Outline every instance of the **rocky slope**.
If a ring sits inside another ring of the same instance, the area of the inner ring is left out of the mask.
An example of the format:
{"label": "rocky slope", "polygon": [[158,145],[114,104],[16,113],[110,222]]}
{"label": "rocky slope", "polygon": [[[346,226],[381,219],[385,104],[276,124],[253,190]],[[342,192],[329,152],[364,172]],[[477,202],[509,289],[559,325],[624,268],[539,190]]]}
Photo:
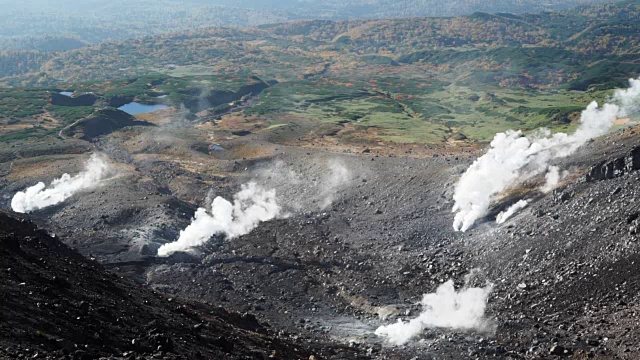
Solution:
{"label": "rocky slope", "polygon": [[[576,154],[555,164],[571,173],[553,193],[538,194],[536,184],[527,184],[496,204],[493,215],[518,196],[529,195],[535,201],[505,224],[496,225],[491,215],[465,234],[452,231],[451,197],[457,178],[479,154],[450,147],[436,157],[417,146],[400,158],[378,150],[341,153],[270,144],[260,132],[235,138],[228,133],[206,141],[191,130],[171,130],[146,127],[112,133],[95,144],[97,149],[110,155],[115,175],[95,190],[76,195],[63,204],[31,214],[35,223],[57,233],[87,256],[92,256],[113,271],[144,284],[166,297],[181,299],[189,304],[216,304],[243,313],[254,314],[258,320],[295,335],[298,340],[338,341],[362,350],[365,357],[383,359],[421,359],[500,358],[531,359],[567,356],[574,358],[636,359],[640,353],[637,343],[639,278],[638,273],[638,185],[640,174],[633,166],[639,140],[637,127],[615,132],[585,145]],[[276,190],[289,215],[262,224],[246,235],[230,240],[215,237],[196,254],[161,258],[155,256],[158,246],[176,239],[180,230],[187,226],[197,206],[204,204],[210,189],[230,199],[241,184],[251,180]],[[496,326],[495,334],[431,329],[404,347],[392,347],[373,334],[377,326],[417,316],[421,297],[451,278],[459,287],[472,271],[480,284],[487,280],[495,285],[489,300],[488,314]],[[7,186],[0,191],[7,198],[18,189],[63,171],[76,173],[80,157],[71,154],[17,159],[6,170]],[[331,164],[337,163],[348,169],[349,179],[331,188]],[[227,150],[207,152],[201,150],[208,141],[217,141]],[[76,303],[65,305],[65,310],[84,318]],[[154,299],[160,296],[144,288],[134,290]],[[159,313],[160,318],[174,319],[170,308]],[[335,357],[352,358],[354,353],[335,353]],[[631,165],[620,167],[618,158]]]}
{"label": "rocky slope", "polygon": [[1,212],[0,218],[0,358],[13,359],[21,358],[88,359],[113,356],[130,359],[154,358],[173,359],[251,359],[274,358],[279,359],[308,358],[315,353],[316,358],[349,357],[357,356],[354,352],[305,342],[280,339],[257,321],[253,315],[231,313],[215,306],[178,300],[140,286],[107,271],[96,262],[85,258],[27,220],[11,213]]}

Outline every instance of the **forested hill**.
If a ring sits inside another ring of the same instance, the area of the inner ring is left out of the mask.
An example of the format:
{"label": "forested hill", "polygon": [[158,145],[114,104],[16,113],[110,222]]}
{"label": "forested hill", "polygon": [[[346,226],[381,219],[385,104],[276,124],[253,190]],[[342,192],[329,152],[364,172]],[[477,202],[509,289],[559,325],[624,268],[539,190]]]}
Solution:
{"label": "forested hill", "polygon": [[517,13],[536,13],[546,11],[559,11],[578,6],[600,3],[611,2],[610,0],[550,0],[546,1],[526,0],[453,0],[449,1],[433,0],[398,0],[394,1],[380,0],[332,0],[298,1],[293,0],[283,1],[265,1],[249,0],[241,1],[215,0],[207,0],[210,3],[251,8],[286,9],[291,10],[296,14],[301,14],[307,16],[313,16],[312,11],[319,11],[321,15],[335,19],[354,18],[382,18],[416,16],[440,17],[445,16],[459,16],[468,15],[474,12],[486,12],[495,13],[500,12]]}
{"label": "forested hill", "polygon": [[14,51],[0,54],[0,84],[18,86],[48,85],[89,80],[108,80],[187,67],[192,74],[194,66],[206,73],[231,74],[249,71],[261,77],[284,80],[330,72],[336,74],[359,71],[366,66],[409,66],[433,73],[447,81],[479,82],[511,87],[568,87],[574,89],[585,89],[591,85],[606,87],[624,86],[627,77],[640,73],[640,0],[583,7],[566,12],[518,15],[478,13],[469,16],[449,18],[417,18],[341,21],[302,21],[250,28],[213,28],[104,44],[63,52]]}
{"label": "forested hill", "polygon": [[[293,139],[302,139],[306,128],[317,136],[343,136],[346,142],[364,137],[395,142],[437,143],[468,139],[484,141],[509,128],[530,129],[546,126],[562,131],[569,131],[583,108],[591,101],[605,99],[613,88],[627,87],[628,79],[640,75],[640,0],[614,4],[595,5],[564,12],[519,15],[478,13],[463,17],[442,18],[422,17],[393,19],[300,21],[249,28],[211,28],[89,46],[64,52],[20,51],[0,54],[0,88],[0,100],[0,125],[5,131],[5,138],[17,139],[51,135],[107,106],[114,106],[132,100],[164,104],[177,109],[188,108],[190,118],[218,119],[226,114],[249,122],[258,121],[267,128],[285,123],[301,125]],[[67,107],[54,103],[51,94],[63,90],[96,96],[100,99],[92,106]],[[240,105],[235,102],[251,94],[256,95]],[[259,84],[260,90],[250,90],[255,84]],[[209,106],[208,113],[197,115]]]}
{"label": "forested hill", "polygon": [[214,26],[245,27],[303,19],[323,19],[327,20],[373,18],[387,18],[413,16],[428,16],[432,17],[469,15],[475,12],[537,13],[544,11],[558,11],[580,5],[608,2],[608,0],[454,0],[444,2],[439,0],[274,0],[186,0],[182,1],[162,0],[114,0],[106,2],[101,0],[74,1],[70,0],[32,0],[26,1],[0,0],[0,50],[67,50],[85,45],[152,35],[176,32]]}

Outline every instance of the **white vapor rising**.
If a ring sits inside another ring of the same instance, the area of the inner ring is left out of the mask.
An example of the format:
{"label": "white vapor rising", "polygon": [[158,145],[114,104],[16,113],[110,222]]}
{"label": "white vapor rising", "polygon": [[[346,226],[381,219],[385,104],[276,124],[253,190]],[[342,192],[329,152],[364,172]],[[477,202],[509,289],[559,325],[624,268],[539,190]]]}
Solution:
{"label": "white vapor rising", "polygon": [[48,188],[41,182],[21,192],[16,193],[12,199],[11,204],[12,209],[16,212],[25,213],[41,209],[61,203],[73,195],[81,191],[91,189],[97,187],[99,183],[106,175],[108,171],[108,164],[103,158],[95,154],[93,154],[87,163],[84,170],[75,176],[65,174],[58,179],[53,180]]}
{"label": "white vapor rising", "polygon": [[550,166],[545,176],[546,184],[539,189],[543,192],[547,193],[554,189],[560,181],[560,180],[566,176],[566,170],[562,175],[560,172],[560,168],[557,166]]}
{"label": "white vapor rising", "polygon": [[453,226],[456,231],[466,231],[480,218],[487,214],[493,197],[508,188],[547,171],[551,160],[570,155],[589,140],[607,133],[613,125],[613,121],[620,116],[625,116],[637,110],[640,97],[640,80],[630,80],[631,88],[616,91],[612,100],[621,105],[609,104],[600,107],[594,101],[582,112],[579,127],[573,134],[560,133],[552,134],[548,129],[543,129],[530,136],[523,136],[521,131],[508,131],[496,134],[487,153],[476,160],[467,170],[458,183],[453,198],[455,202],[453,209],[455,216]]}
{"label": "white vapor rising", "polygon": [[630,79],[630,88],[623,90],[617,90],[613,97],[614,101],[615,101],[621,105],[621,116],[627,116],[633,113],[637,113],[640,108],[640,104],[638,100],[640,97],[640,78],[638,79]]}
{"label": "white vapor rising", "polygon": [[281,208],[277,203],[275,190],[266,190],[260,187],[255,182],[251,182],[242,186],[241,191],[235,194],[233,203],[221,197],[217,197],[212,201],[210,213],[204,208],[200,208],[196,211],[193,221],[185,230],[181,231],[178,241],[161,246],[158,251],[158,255],[165,257],[177,251],[185,251],[205,243],[215,234],[222,234],[232,238],[246,234],[256,227],[259,223],[273,219],[280,214]]}
{"label": "white vapor rising", "polygon": [[385,338],[391,343],[397,345],[403,345],[423,332],[426,328],[445,328],[457,330],[467,330],[490,331],[492,323],[484,317],[488,297],[493,288],[493,284],[482,288],[464,288],[456,292],[453,281],[448,281],[438,287],[435,293],[425,294],[421,302],[423,310],[419,316],[407,322],[400,320],[394,324],[379,327],[374,334]]}
{"label": "white vapor rising", "polygon": [[516,203],[508,208],[507,210],[502,212],[498,214],[496,218],[496,222],[497,224],[501,224],[505,222],[517,212],[522,209],[528,206],[529,202],[528,200],[521,200]]}
{"label": "white vapor rising", "polygon": [[290,212],[308,211],[316,208],[322,210],[328,208],[336,199],[343,190],[353,182],[353,174],[340,159],[328,159],[324,161],[314,161],[303,167],[288,165],[282,161],[277,161],[269,166],[257,169],[253,177],[257,183],[265,187],[277,189],[278,195],[278,203],[283,207],[283,211]]}
{"label": "white vapor rising", "polygon": [[336,160],[328,162],[329,174],[323,181],[322,191],[319,195],[323,198],[320,206],[323,211],[333,203],[336,194],[336,190],[351,181],[351,173],[343,164]]}

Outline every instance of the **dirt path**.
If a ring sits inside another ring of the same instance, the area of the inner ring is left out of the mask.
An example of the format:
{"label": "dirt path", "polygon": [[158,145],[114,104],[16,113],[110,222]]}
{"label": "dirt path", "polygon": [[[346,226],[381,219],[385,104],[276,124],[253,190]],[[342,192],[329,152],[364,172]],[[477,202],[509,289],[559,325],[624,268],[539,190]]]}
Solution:
{"label": "dirt path", "polygon": [[79,119],[72,123],[62,128],[58,133],[58,137],[64,140],[69,139],[64,134],[65,131],[71,128],[81,122],[87,119],[95,114],[95,110],[92,114],[86,117]]}
{"label": "dirt path", "polygon": [[596,26],[594,25],[590,25],[592,26],[589,26],[583,30],[575,34],[567,39],[563,41],[563,43],[567,43],[575,40],[587,32],[591,30]]}

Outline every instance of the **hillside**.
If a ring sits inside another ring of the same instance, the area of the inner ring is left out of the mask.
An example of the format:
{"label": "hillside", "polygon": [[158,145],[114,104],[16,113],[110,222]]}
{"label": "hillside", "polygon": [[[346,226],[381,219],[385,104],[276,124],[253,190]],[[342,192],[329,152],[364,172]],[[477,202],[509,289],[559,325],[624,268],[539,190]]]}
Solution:
{"label": "hillside", "polygon": [[[611,94],[610,89],[626,86],[627,80],[640,72],[639,1],[629,1],[616,4],[584,7],[572,12],[516,15],[477,13],[467,17],[336,21],[304,21],[241,29],[217,28],[97,45],[59,53],[16,52],[0,56],[3,85],[16,87],[0,90],[0,126],[5,140],[48,136],[104,107],[136,100],[152,104],[163,104],[175,110],[186,109],[186,117],[198,124],[208,122],[226,130],[271,133],[272,141],[324,148],[340,144],[357,144],[363,148],[391,143],[412,144],[441,144],[464,141],[488,141],[496,133],[513,127],[529,131],[544,125],[560,132],[574,128],[580,110],[592,100],[602,100]],[[96,93],[100,99],[94,106],[70,107],[48,102],[62,89]]]}
{"label": "hillside", "polygon": [[[240,359],[267,357],[274,354],[283,358],[307,358],[313,354],[329,358],[340,352],[327,349],[312,349],[315,345],[301,343],[295,344],[286,339],[278,339],[250,315],[233,313],[203,304],[178,301],[132,283],[108,272],[93,260],[86,259],[27,220],[3,211],[0,215],[0,242],[1,290],[0,358],[36,357],[53,357],[94,358],[102,356],[115,356],[133,358],[152,356],[167,359],[209,359],[213,358]],[[352,353],[346,350],[341,356]]]}
{"label": "hillside", "polygon": [[541,4],[535,1],[500,0],[496,1],[459,0],[448,2],[443,6],[435,0],[407,0],[391,2],[354,0],[340,1],[331,0],[315,1],[265,1],[189,0],[180,2],[139,0],[131,1],[118,0],[105,3],[97,0],[85,1],[81,3],[65,0],[54,2],[39,0],[20,2],[5,0],[0,2],[3,11],[0,15],[0,50],[27,50],[58,51],[76,48],[86,45],[196,29],[214,26],[253,26],[302,19],[332,19],[381,18],[416,16],[453,16],[468,15],[478,11],[490,12],[531,13],[560,10],[586,4],[604,2],[606,0],[552,0]]}
{"label": "hillside", "polygon": [[90,79],[111,79],[153,71],[161,71],[168,66],[196,66],[218,73],[232,73],[251,68],[256,75],[281,79],[294,78],[313,73],[314,69],[330,63],[332,72],[356,71],[367,65],[382,65],[392,60],[402,64],[419,65],[421,69],[452,78],[464,77],[508,85],[538,85],[557,86],[576,80],[577,74],[582,74],[580,88],[606,77],[618,82],[637,69],[636,54],[640,43],[637,26],[640,6],[636,0],[612,5],[589,7],[567,13],[547,13],[536,15],[517,15],[477,13],[469,17],[446,18],[421,18],[390,20],[334,21],[307,21],[265,26],[252,29],[222,29],[194,30],[185,33],[111,43],[50,55],[40,55],[36,52],[12,52],[0,56],[0,80],[8,84],[49,84]]}

